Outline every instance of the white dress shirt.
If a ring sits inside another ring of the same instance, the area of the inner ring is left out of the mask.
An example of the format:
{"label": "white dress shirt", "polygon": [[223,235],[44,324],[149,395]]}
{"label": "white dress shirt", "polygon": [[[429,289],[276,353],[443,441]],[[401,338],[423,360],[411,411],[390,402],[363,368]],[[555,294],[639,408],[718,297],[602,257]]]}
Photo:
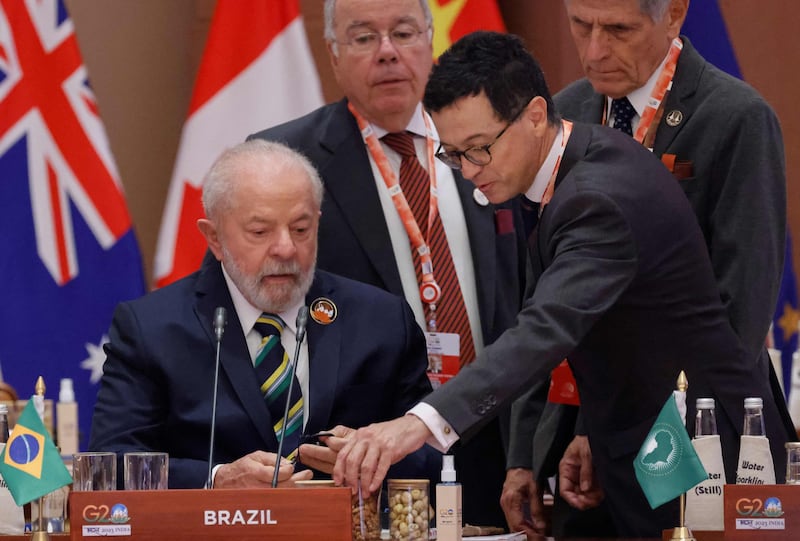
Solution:
{"label": "white dress shirt", "polygon": [[[464,215],[452,170],[438,160],[434,160],[438,195],[438,208],[467,312],[477,355],[484,347],[478,304],[473,258]],[[370,162],[390,237],[402,284],[404,296],[411,308],[420,327],[426,330],[423,305],[419,293],[419,285],[413,262],[409,238],[375,161],[370,157]],[[414,138],[418,158],[423,167],[428,171],[428,163],[425,124],[420,103],[405,130],[419,136]],[[381,140],[381,145],[389,163],[398,179],[402,157]],[[370,124],[378,140],[389,132],[374,124]],[[434,152],[440,143],[435,127],[431,124],[434,140]]]}
{"label": "white dress shirt", "polygon": [[[647,105],[652,92],[663,69],[666,64],[668,53],[651,75],[647,82],[627,95],[629,101],[636,112],[636,114],[631,121],[631,126],[634,134],[635,134],[643,113]],[[606,111],[610,111],[606,122],[608,126],[614,126],[614,119],[610,112],[612,99],[606,96]]]}
{"label": "white dress shirt", "polygon": [[[247,345],[251,360],[254,363],[262,338],[261,334],[253,328],[262,311],[249,303],[235,285],[225,269],[223,263],[222,268],[224,277],[230,293]],[[309,365],[307,340],[301,344],[295,375],[299,383],[304,401],[304,426],[308,419],[308,414],[312,397],[309,396]],[[296,343],[296,322],[297,314],[305,299],[284,312],[278,314],[285,323],[281,338],[282,345],[289,357],[290,361],[294,358]]]}
{"label": "white dress shirt", "polygon": [[[249,303],[238,289],[222,264],[222,271],[249,351],[251,362],[254,363],[262,338],[261,334],[253,328],[262,311]],[[303,413],[304,417],[303,424],[304,428],[308,418],[311,400],[309,393],[309,365],[307,339],[301,345],[295,375],[299,383],[304,401]],[[278,314],[285,322],[285,326],[281,335],[281,342],[291,361],[294,357],[296,342],[296,324],[297,314],[304,300],[288,310]],[[218,470],[224,464],[218,464],[213,467],[212,474],[212,487]]]}

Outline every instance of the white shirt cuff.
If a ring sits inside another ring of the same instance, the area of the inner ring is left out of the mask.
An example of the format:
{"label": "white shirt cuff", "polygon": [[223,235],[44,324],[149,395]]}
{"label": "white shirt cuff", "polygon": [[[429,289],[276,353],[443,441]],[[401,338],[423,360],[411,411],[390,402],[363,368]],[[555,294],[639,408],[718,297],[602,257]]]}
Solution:
{"label": "white shirt cuff", "polygon": [[427,427],[432,435],[425,442],[444,454],[454,443],[459,440],[459,436],[446,420],[430,405],[421,401],[407,413],[417,416]]}
{"label": "white shirt cuff", "polygon": [[209,488],[213,488],[216,475],[219,468],[225,464],[218,464],[213,467],[212,472],[211,487],[207,487]]}

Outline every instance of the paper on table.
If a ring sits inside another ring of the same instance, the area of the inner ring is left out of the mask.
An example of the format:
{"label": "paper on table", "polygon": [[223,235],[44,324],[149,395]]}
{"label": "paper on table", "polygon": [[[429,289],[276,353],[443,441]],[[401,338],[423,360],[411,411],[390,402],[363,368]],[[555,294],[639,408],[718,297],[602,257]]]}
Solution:
{"label": "paper on table", "polygon": [[484,535],[464,537],[462,541],[526,541],[525,532],[517,532],[515,533],[506,533],[499,535]]}

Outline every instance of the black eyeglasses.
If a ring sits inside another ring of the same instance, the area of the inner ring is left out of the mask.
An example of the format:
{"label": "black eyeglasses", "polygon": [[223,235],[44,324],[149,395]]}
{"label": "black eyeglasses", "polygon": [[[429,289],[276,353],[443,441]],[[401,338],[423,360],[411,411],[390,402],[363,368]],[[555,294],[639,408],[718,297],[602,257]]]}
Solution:
{"label": "black eyeglasses", "polygon": [[518,112],[498,134],[491,143],[484,145],[472,147],[466,149],[462,151],[454,150],[449,151],[443,150],[441,144],[435,156],[442,162],[452,169],[460,170],[462,167],[462,157],[466,159],[473,164],[480,166],[488,165],[492,160],[490,149],[501,137],[508,129],[512,125],[519,119],[530,101]]}
{"label": "black eyeglasses", "polygon": [[491,143],[480,146],[471,147],[463,151],[453,150],[448,151],[439,149],[435,156],[449,167],[453,169],[460,170],[462,166],[461,158],[463,157],[475,165],[482,166],[489,164],[492,159],[490,148],[494,145],[513,123],[513,120],[504,127]]}

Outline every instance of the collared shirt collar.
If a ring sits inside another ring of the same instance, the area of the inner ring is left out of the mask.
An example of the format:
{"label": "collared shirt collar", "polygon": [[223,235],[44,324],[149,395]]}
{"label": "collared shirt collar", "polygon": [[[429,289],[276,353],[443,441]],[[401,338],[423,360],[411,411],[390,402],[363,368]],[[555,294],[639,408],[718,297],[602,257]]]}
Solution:
{"label": "collared shirt collar", "polygon": [[[420,102],[416,107],[414,112],[405,130],[419,137],[426,137],[426,129],[425,122],[423,118],[423,112],[422,105]],[[389,132],[383,128],[373,123],[370,123],[378,140]],[[438,143],[438,136],[432,123],[431,124],[431,129],[435,139]]]}
{"label": "collared shirt collar", "polygon": [[[258,318],[262,313],[262,310],[252,305],[244,296],[237,287],[225,269],[224,263],[222,266],[222,271],[232,299],[233,305],[245,336],[251,331]],[[304,301],[304,300],[287,310],[278,314],[282,318],[286,325],[285,329],[289,330],[296,335],[295,325],[298,312]]]}
{"label": "collared shirt collar", "polygon": [[[666,63],[668,57],[668,53],[659,65],[653,72],[646,83],[642,86],[629,93],[627,97],[634,109],[640,119],[646,107],[654,89],[658,79]],[[607,104],[607,111],[611,111],[611,105],[612,99],[606,96]]]}
{"label": "collared shirt collar", "polygon": [[541,202],[545,191],[554,171],[560,148],[560,143],[563,129],[563,125],[559,120],[559,128],[554,139],[551,147],[544,161],[536,174],[533,182],[530,188],[526,191],[525,196],[530,200],[537,203]]}

